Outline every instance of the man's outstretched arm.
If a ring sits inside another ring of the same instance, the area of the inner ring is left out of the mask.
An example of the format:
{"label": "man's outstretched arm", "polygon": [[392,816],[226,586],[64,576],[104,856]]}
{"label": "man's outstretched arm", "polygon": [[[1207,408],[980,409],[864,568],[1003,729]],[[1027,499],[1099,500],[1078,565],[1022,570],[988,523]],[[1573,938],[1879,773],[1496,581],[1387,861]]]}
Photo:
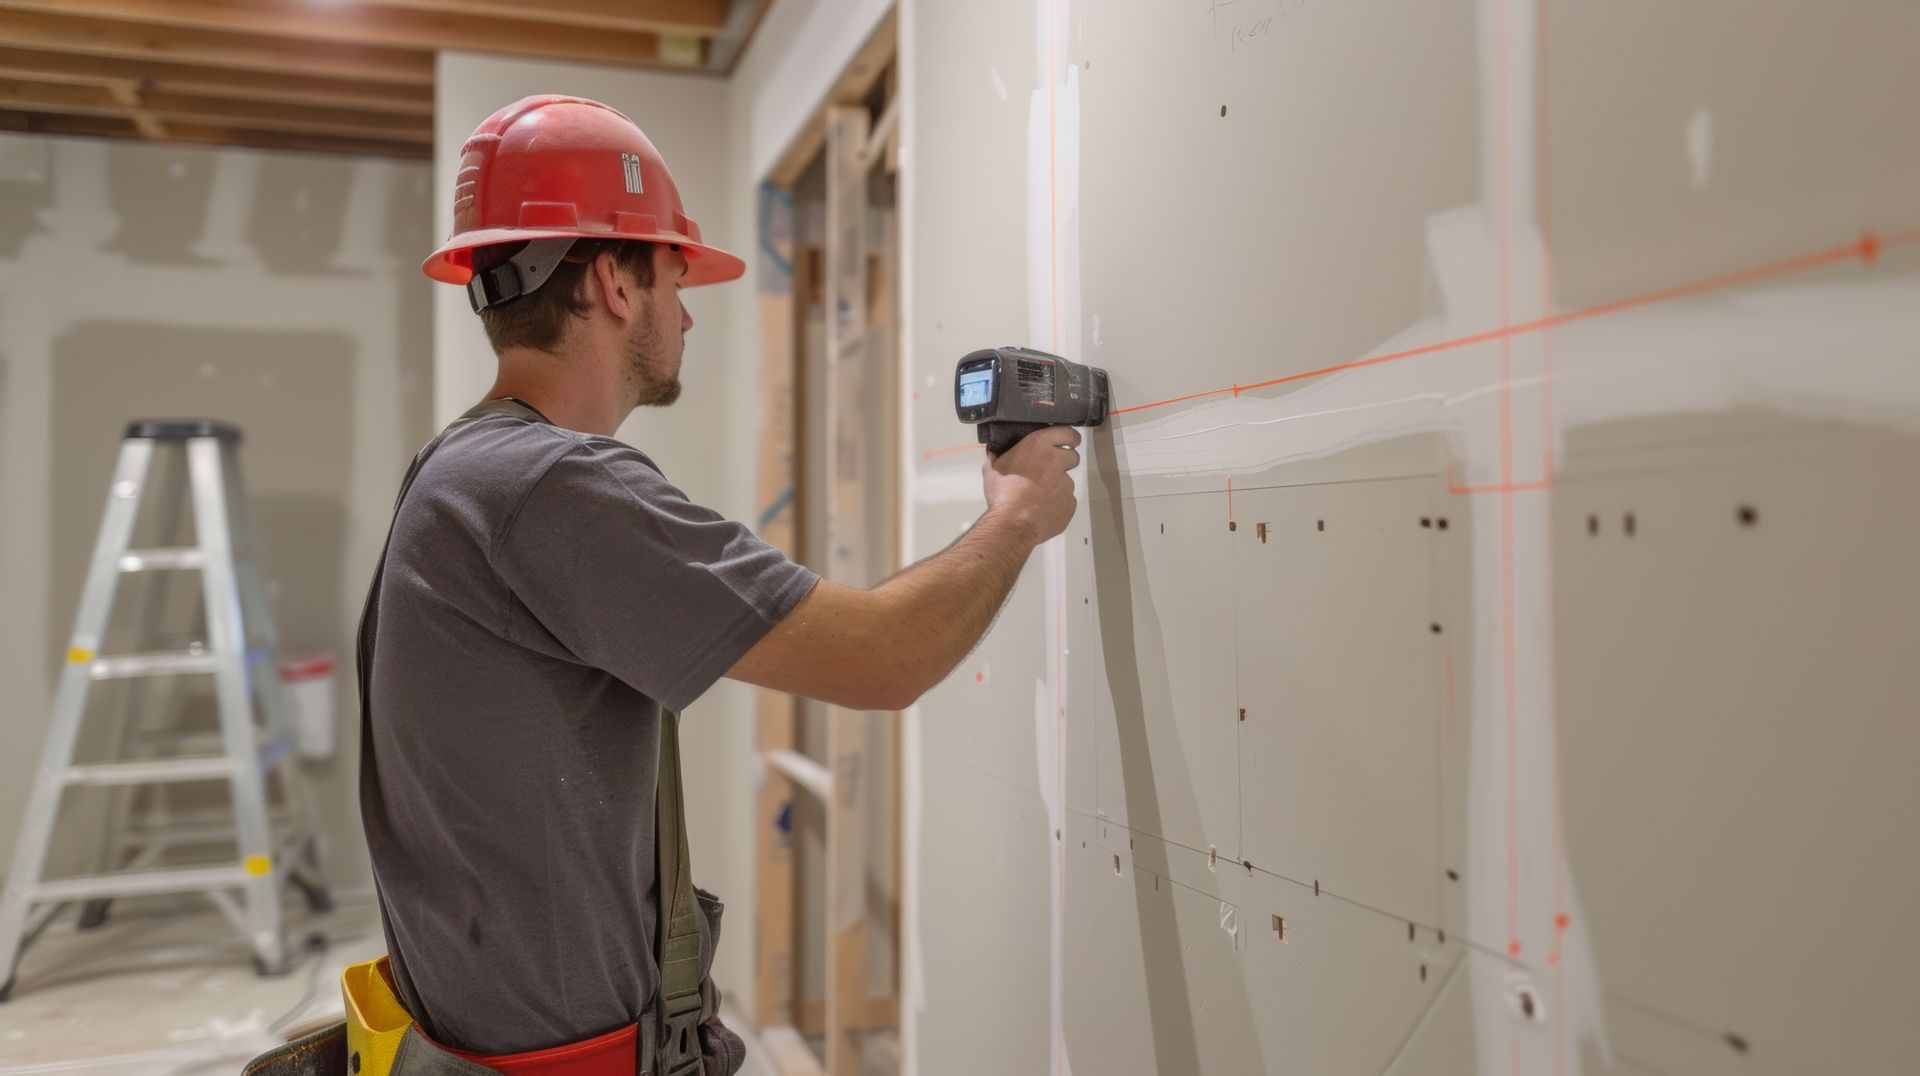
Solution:
{"label": "man's outstretched arm", "polygon": [[1002,456],[989,458],[982,472],[989,507],[969,530],[946,549],[910,567],[868,591],[823,581],[728,672],[731,678],[856,709],[902,710],[947,676],[985,634],[1010,593],[1032,548],[1063,531],[1076,507],[1069,473],[1079,460],[1080,435],[1069,427],[1052,427],[1032,434]]}

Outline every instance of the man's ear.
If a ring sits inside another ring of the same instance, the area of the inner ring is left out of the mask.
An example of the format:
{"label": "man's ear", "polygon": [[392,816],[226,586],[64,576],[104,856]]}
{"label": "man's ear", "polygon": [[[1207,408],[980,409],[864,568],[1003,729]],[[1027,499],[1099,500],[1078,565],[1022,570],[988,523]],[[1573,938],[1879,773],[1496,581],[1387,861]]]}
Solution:
{"label": "man's ear", "polygon": [[629,275],[623,270],[614,254],[610,252],[602,252],[594,257],[588,268],[598,291],[609,312],[622,321],[632,318],[635,314],[639,299]]}

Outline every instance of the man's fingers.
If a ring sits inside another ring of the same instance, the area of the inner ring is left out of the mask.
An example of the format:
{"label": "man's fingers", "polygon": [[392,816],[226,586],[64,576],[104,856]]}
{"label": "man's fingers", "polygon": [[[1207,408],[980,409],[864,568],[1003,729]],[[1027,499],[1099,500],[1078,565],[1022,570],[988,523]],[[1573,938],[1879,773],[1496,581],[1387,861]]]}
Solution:
{"label": "man's fingers", "polygon": [[1082,436],[1078,430],[1070,426],[1056,426],[1047,428],[1044,432],[1051,443],[1059,447],[1068,448],[1074,448],[1081,444]]}

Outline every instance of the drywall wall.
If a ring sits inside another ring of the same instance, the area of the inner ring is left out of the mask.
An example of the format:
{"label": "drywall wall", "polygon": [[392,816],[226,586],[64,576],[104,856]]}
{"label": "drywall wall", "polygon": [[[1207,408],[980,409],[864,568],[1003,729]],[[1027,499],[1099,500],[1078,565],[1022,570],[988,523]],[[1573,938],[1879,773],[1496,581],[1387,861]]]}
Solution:
{"label": "drywall wall", "polygon": [[[433,243],[451,230],[453,177],[464,138],[493,111],[527,94],[552,93],[585,96],[617,107],[642,127],[667,161],[687,209],[708,242],[744,254],[752,241],[751,230],[734,222],[728,84],[718,78],[442,52],[439,56],[435,143]],[[740,379],[729,371],[757,369],[756,338],[751,331],[735,332],[737,300],[752,301],[751,277],[739,283],[687,290],[682,297],[696,324],[688,339],[682,374],[683,395],[671,408],[640,409],[622,426],[618,436],[649,454],[690,497],[738,520],[755,518],[751,480],[756,409],[738,410]],[[755,777],[753,693],[744,686],[724,680],[689,710],[682,730],[689,828],[697,880],[741,910],[750,899],[752,880],[751,789]],[[483,396],[496,374],[494,356],[462,290],[439,286],[433,290],[436,423],[449,422]],[[736,926],[717,955],[715,978],[744,1006],[751,1007],[751,945]],[[729,924],[745,923],[748,915],[732,915]]]}
{"label": "drywall wall", "polygon": [[1252,0],[1207,4],[989,0],[903,7],[912,553],[933,553],[979,511],[978,453],[951,414],[952,362],[982,344],[1029,343],[1109,368],[1121,413],[1087,442],[1080,516],[1038,555],[987,643],[910,718],[907,1051],[912,1072],[1497,1074],[1886,1072],[1911,1068],[1919,943],[1903,922],[1920,891],[1907,824],[1920,805],[1910,657],[1920,645],[1912,473],[1920,462],[1920,140],[1910,132],[1920,11],[1892,0],[1819,8],[1777,0],[1609,6],[1548,0]]}
{"label": "drywall wall", "polygon": [[[429,430],[431,361],[426,285],[415,269],[417,249],[429,241],[427,168],[406,162],[236,150],[218,150],[0,134],[0,505],[0,678],[8,685],[0,719],[0,863],[9,862],[123,427],[132,417],[210,415],[242,426],[245,478],[284,651],[346,655],[404,461]],[[339,753],[332,761],[303,764],[314,779],[337,887],[349,893],[371,885],[357,811],[357,753],[350,665],[343,665],[336,707]],[[63,869],[83,869],[98,840],[73,840],[55,851]]]}

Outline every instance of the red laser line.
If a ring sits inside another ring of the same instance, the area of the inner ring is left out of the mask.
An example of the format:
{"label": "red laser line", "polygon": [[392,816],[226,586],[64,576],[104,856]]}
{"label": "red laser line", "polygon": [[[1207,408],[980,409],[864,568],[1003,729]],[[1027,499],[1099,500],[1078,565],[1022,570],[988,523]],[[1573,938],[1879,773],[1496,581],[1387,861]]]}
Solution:
{"label": "red laser line", "polygon": [[[1371,366],[1492,342],[1508,337],[1529,334],[1643,306],[1654,305],[1772,277],[1792,274],[1855,258],[1871,261],[1874,255],[1891,247],[1920,243],[1920,227],[1876,237],[1871,233],[1848,243],[1533,320],[1388,353],[1333,364],[1237,387],[1239,393]],[[1126,414],[1236,391],[1234,385],[1115,409],[1110,414]]]}
{"label": "red laser line", "polygon": [[1555,1035],[1555,1075],[1560,1076],[1564,1071],[1565,1036],[1564,1027],[1568,1016],[1564,992],[1564,968],[1556,959],[1553,964],[1554,972],[1554,1002],[1556,1009],[1554,1016],[1556,1030]]}
{"label": "red laser line", "polygon": [[[1113,417],[1222,394],[1237,393],[1326,376],[1330,374],[1468,347],[1509,337],[1543,331],[1644,306],[1656,305],[1765,279],[1797,273],[1857,258],[1870,265],[1887,249],[1920,244],[1920,228],[1908,228],[1882,234],[1868,233],[1855,241],[1722,274],[1536,319],[1499,329],[1493,329],[1389,353],[1352,360],[1250,384],[1218,388],[1110,410]],[[922,453],[924,460],[978,448],[977,443],[928,450]]]}
{"label": "red laser line", "polygon": [[1126,413],[1219,394],[1231,391],[1236,395],[1244,388],[1261,387],[1255,386],[1237,387],[1233,389],[1216,389],[1147,404],[1135,405],[1129,407],[1112,409],[1110,415],[1118,415]]}
{"label": "red laser line", "polygon": [[[1565,862],[1563,845],[1557,671],[1556,606],[1551,567],[1552,551],[1549,543],[1545,581],[1547,614],[1545,632],[1549,751],[1548,760],[1553,833],[1553,900],[1556,926],[1547,960],[1554,974],[1554,1075],[1565,1076],[1567,1006],[1564,986]],[[1549,318],[1554,314],[1550,116],[1551,84],[1547,0],[1535,0],[1536,93],[1535,161],[1541,262],[1540,314]],[[1543,473],[1550,482],[1555,476],[1557,434],[1554,361],[1551,326],[1541,332],[1543,387]]]}

